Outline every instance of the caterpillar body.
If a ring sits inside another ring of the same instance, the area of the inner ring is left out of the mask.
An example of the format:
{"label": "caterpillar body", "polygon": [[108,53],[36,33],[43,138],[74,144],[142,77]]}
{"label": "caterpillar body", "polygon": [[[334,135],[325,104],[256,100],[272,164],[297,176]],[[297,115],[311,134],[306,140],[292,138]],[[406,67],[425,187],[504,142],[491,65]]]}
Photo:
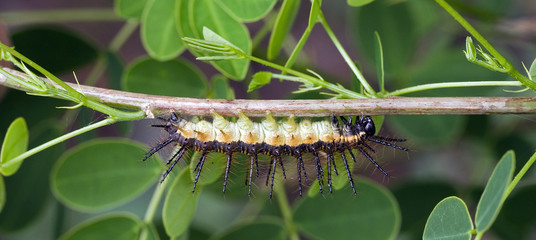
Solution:
{"label": "caterpillar body", "polygon": [[272,197],[274,178],[277,164],[281,167],[284,178],[286,177],[282,156],[295,156],[298,179],[298,188],[300,196],[302,195],[302,173],[307,181],[303,158],[304,154],[311,153],[314,157],[314,163],[319,184],[319,192],[323,192],[323,181],[324,175],[319,153],[324,152],[327,157],[327,181],[330,193],[332,192],[332,171],[338,175],[335,164],[334,154],[339,154],[342,158],[349,181],[354,194],[356,194],[351,172],[345,152],[349,153],[354,163],[356,159],[352,151],[356,149],[362,154],[378,169],[388,177],[388,173],[372,158],[368,151],[376,152],[367,142],[377,143],[404,151],[410,151],[406,148],[397,145],[393,142],[405,142],[405,139],[388,138],[374,135],[376,130],[373,120],[370,116],[357,117],[354,123],[352,117],[337,117],[333,115],[330,120],[314,121],[306,119],[296,123],[293,115],[281,122],[277,122],[269,113],[261,122],[253,122],[239,110],[237,122],[229,121],[212,110],[213,122],[204,120],[193,122],[179,117],[173,112],[168,119],[160,118],[166,123],[151,126],[162,128],[169,134],[167,138],[149,150],[146,154],[144,161],[157,152],[172,143],[176,144],[181,147],[170,159],[167,163],[169,167],[163,175],[161,182],[163,182],[187,150],[191,149],[201,152],[201,156],[194,170],[196,172],[193,189],[194,192],[207,155],[212,152],[218,152],[228,155],[223,184],[223,193],[225,193],[233,153],[241,153],[249,156],[248,176],[246,182],[248,186],[248,195],[251,195],[251,183],[254,167],[258,177],[258,154],[269,155],[271,160],[267,180],[271,177],[270,198]]}

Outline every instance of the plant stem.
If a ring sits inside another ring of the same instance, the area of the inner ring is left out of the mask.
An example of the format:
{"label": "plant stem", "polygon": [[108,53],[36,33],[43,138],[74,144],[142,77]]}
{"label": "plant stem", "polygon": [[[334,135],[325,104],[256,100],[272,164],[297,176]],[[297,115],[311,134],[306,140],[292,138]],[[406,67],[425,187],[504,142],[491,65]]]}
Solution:
{"label": "plant stem", "polygon": [[71,96],[78,100],[78,102],[82,102],[82,103],[86,101],[86,97],[82,94],[78,92],[70,86],[40,66],[24,56],[12,48],[9,47],[0,42],[0,48],[5,51],[9,52],[12,56],[14,56],[19,59],[23,62],[34,68],[39,72],[46,76],[47,78],[65,89]]}
{"label": "plant stem", "polygon": [[320,22],[324,28],[326,32],[331,39],[333,43],[340,53],[347,64],[351,69],[364,88],[371,96],[376,97],[377,97],[376,93],[369,84],[364,77],[361,72],[357,67],[335,35],[325,19],[323,13],[321,12],[320,11],[319,16]]}
{"label": "plant stem", "polygon": [[[72,87],[78,88],[84,86],[70,83],[66,83],[60,80],[54,76],[61,84],[57,84],[62,87],[65,86],[83,97],[83,105],[90,108],[108,115],[118,121],[136,120],[145,117],[145,113],[143,111],[129,112],[123,111],[116,109],[104,104],[98,100],[87,99],[85,95],[78,92]],[[73,96],[68,92],[60,88],[52,87],[47,90],[51,97],[66,99],[80,103],[81,101]],[[23,90],[27,91],[27,89],[20,87],[18,83],[13,83],[13,81],[8,81],[8,77],[3,74],[0,74],[0,84],[14,88]],[[30,77],[23,73],[10,69],[4,68],[3,70],[20,79],[25,79]],[[53,84],[56,82],[50,83],[50,82],[46,84]],[[84,92],[83,87],[80,91]],[[33,92],[27,92],[31,94]]]}
{"label": "plant stem", "polygon": [[[183,114],[197,116],[210,116],[213,109],[223,116],[236,116],[238,108],[247,115],[253,117],[264,117],[269,110],[273,116],[287,116],[292,115],[302,117],[319,117],[328,116],[332,114],[345,116],[366,114],[371,115],[412,114],[536,114],[536,98],[522,97],[395,97],[368,99],[342,99],[320,100],[253,100],[203,99],[159,96],[105,89],[81,85],[81,90],[92,102],[128,109],[140,110],[136,112],[121,112],[117,120],[137,119],[141,118],[146,114],[150,117],[160,114],[167,114],[171,111],[179,111]],[[0,84],[15,89],[21,89],[21,86],[12,81],[8,81],[4,75],[0,74]],[[27,76],[22,73],[8,68],[3,69],[16,76]]]}
{"label": "plant stem", "polygon": [[288,235],[291,240],[299,240],[299,235],[296,226],[293,221],[292,214],[292,212],[284,187],[280,185],[279,185],[275,187],[275,196],[279,206]]}
{"label": "plant stem", "polygon": [[146,211],[144,218],[145,223],[152,223],[152,219],[153,220],[160,202],[164,193],[166,189],[167,183],[170,181],[165,181],[160,184],[157,184],[157,185],[154,192]]}
{"label": "plant stem", "polygon": [[515,79],[519,81],[534,91],[536,91],[536,82],[532,81],[517,71],[508,60],[501,55],[478,31],[474,28],[453,8],[444,0],[434,0],[442,7],[472,35],[476,40],[482,44],[482,45],[507,71],[506,73]]}
{"label": "plant stem", "polygon": [[410,93],[427,90],[437,89],[444,88],[467,87],[495,86],[524,86],[518,81],[473,81],[471,82],[452,82],[436,83],[419,85],[401,89],[391,92],[386,95],[391,96],[398,96]]}
{"label": "plant stem", "polygon": [[[153,220],[155,216],[162,198],[165,192],[167,184],[170,181],[165,181],[156,186],[148,206],[143,220],[146,225],[148,226],[153,223]],[[147,227],[142,230],[142,231],[140,235],[139,240],[144,240],[148,239],[149,235],[148,234]]]}
{"label": "plant stem", "polygon": [[507,188],[504,197],[506,198],[513,190],[521,179],[534,163],[536,160],[536,153],[534,153],[524,165],[522,168],[514,178]]}
{"label": "plant stem", "polygon": [[473,27],[469,23],[453,8],[444,0],[434,0],[442,7],[472,35],[476,40],[482,44],[483,47],[487,50],[498,60],[500,64],[506,67],[509,63],[490,43]]}
{"label": "plant stem", "polygon": [[[129,20],[123,26],[115,36],[110,43],[107,49],[112,52],[117,52],[125,42],[132,34],[136,29],[138,25],[137,21]],[[105,53],[101,53],[97,59],[95,64],[92,69],[87,78],[81,83],[92,86],[98,81],[105,71],[107,67],[107,57]],[[78,109],[74,109],[71,111],[67,111],[63,116],[61,122],[65,123],[62,125],[64,128],[63,132],[68,129],[75,117],[79,113]]]}
{"label": "plant stem", "polygon": [[513,78],[524,84],[525,86],[530,88],[531,90],[536,91],[536,82],[533,81],[526,77],[515,69],[515,68],[512,67],[507,73],[509,75]]}
{"label": "plant stem", "polygon": [[[306,42],[309,37],[312,30],[315,24],[311,24],[313,25],[308,25],[297,44],[296,45],[291,54],[287,60],[284,66],[286,68],[291,68],[293,65]],[[283,75],[286,72],[282,72]]]}
{"label": "plant stem", "polygon": [[8,162],[2,164],[2,168],[8,168],[15,164],[16,164],[33,155],[52,146],[62,142],[66,140],[84,133],[100,127],[115,123],[117,121],[112,118],[108,118],[98,122],[79,129],[56,138],[36,147],[14,158]]}

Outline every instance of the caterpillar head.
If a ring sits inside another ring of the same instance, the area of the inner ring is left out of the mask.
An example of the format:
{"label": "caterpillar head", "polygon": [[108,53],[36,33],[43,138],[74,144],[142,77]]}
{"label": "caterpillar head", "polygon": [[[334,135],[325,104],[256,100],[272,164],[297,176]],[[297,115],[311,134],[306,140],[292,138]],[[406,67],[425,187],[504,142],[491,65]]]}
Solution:
{"label": "caterpillar head", "polygon": [[369,116],[364,116],[357,122],[356,123],[358,129],[360,128],[361,130],[365,132],[365,137],[367,137],[374,136],[376,131],[375,125],[371,117]]}

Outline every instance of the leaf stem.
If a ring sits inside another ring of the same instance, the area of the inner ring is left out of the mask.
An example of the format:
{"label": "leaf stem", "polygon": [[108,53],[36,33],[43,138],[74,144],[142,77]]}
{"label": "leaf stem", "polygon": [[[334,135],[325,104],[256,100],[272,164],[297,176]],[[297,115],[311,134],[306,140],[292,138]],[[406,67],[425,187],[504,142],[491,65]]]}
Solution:
{"label": "leaf stem", "polygon": [[151,199],[146,211],[144,218],[145,223],[150,224],[148,223],[152,223],[153,220],[158,208],[160,202],[165,192],[167,184],[170,181],[165,181],[160,184],[157,184],[157,185]]}
{"label": "leaf stem", "polygon": [[117,121],[113,118],[107,118],[98,122],[79,129],[56,138],[38,146],[14,158],[8,162],[2,164],[2,168],[8,168],[41,151],[53,146],[66,140],[79,135],[97,128],[115,123]]}
{"label": "leaf stem", "polygon": [[419,85],[401,89],[393,91],[387,94],[389,96],[398,96],[420,91],[444,88],[469,87],[493,86],[524,86],[518,81],[468,81],[466,82],[452,82],[436,83]]}
{"label": "leaf stem", "polygon": [[444,0],[434,0],[442,7],[472,35],[476,40],[480,42],[485,49],[502,65],[505,70],[506,68],[506,73],[515,79],[519,81],[534,91],[536,91],[536,82],[532,81],[517,71],[508,60],[501,55],[477,30],[473,27],[453,8]]}
{"label": "leaf stem", "polygon": [[[536,113],[536,98],[526,97],[400,97],[349,99],[309,100],[285,100],[203,99],[159,96],[113,90],[81,85],[81,91],[91,100],[104,105],[118,107],[122,109],[136,109],[138,112],[122,112],[131,116],[118,116],[118,120],[131,120],[141,118],[146,114],[150,117],[160,114],[167,114],[171,111],[179,111],[183,114],[198,116],[211,116],[211,109],[223,116],[237,116],[237,109],[241,109],[249,117],[264,117],[269,110],[273,116],[288,116],[292,114],[298,117],[324,117],[332,114],[344,116],[366,114],[370,115],[443,114],[532,114]],[[10,80],[4,75],[0,74],[0,84],[12,88],[21,90],[22,86]],[[7,68],[3,69],[17,77],[27,77],[26,74]],[[68,83],[72,86],[79,87],[74,84]]]}
{"label": "leaf stem", "polygon": [[[299,54],[303,48],[303,47],[307,41],[314,26],[316,22],[313,23],[308,25],[302,35],[285,64],[284,67],[289,68],[291,68],[299,55]],[[286,72],[282,72],[283,75]]]}
{"label": "leaf stem", "polygon": [[244,57],[252,61],[254,61],[275,69],[279,70],[283,72],[286,72],[291,74],[302,78],[314,85],[323,87],[332,91],[340,94],[347,98],[366,98],[366,96],[352,91],[345,88],[340,85],[336,85],[323,80],[311,76],[303,73],[271,62],[246,54]]}
{"label": "leaf stem", "polygon": [[299,240],[299,235],[296,226],[293,221],[292,212],[284,187],[280,185],[279,185],[275,187],[275,196],[279,206],[288,235],[291,240]]}
{"label": "leaf stem", "polygon": [[377,94],[369,84],[355,64],[350,57],[328,24],[322,12],[319,12],[319,16],[320,22],[324,28],[326,32],[331,39],[333,43],[345,61],[366,91],[367,92],[373,97],[377,97]]}
{"label": "leaf stem", "polygon": [[0,42],[0,49],[1,49],[8,52],[12,55],[21,60],[25,63],[34,68],[45,76],[52,81],[62,87],[73,97],[79,102],[84,102],[87,100],[85,96],[74,89],[49,72],[48,71],[32,61],[12,48],[9,47]]}
{"label": "leaf stem", "polygon": [[434,0],[442,7],[472,35],[476,39],[498,60],[500,64],[506,67],[509,63],[483,36],[471,25],[453,8],[444,0]]}
{"label": "leaf stem", "polygon": [[505,193],[504,198],[506,198],[513,190],[519,182],[521,179],[534,163],[536,160],[536,152],[535,152],[524,165],[522,168],[514,178],[507,188]]}
{"label": "leaf stem", "polygon": [[139,237],[139,240],[145,240],[149,238],[149,235],[148,230],[150,225],[152,224],[162,198],[165,192],[167,185],[168,181],[164,181],[156,186],[144,216],[144,222],[146,226],[142,231]]}

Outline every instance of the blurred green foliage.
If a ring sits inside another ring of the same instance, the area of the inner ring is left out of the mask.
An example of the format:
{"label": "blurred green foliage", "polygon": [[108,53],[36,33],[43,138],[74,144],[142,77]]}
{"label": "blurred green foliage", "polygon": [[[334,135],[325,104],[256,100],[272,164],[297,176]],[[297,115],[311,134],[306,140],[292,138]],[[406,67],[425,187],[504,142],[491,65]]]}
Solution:
{"label": "blurred green foliage", "polygon": [[[408,138],[409,155],[380,147],[374,156],[393,177],[385,180],[362,155],[356,165],[358,195],[354,197],[348,185],[331,194],[297,196],[295,176],[287,176],[286,183],[276,174],[276,187],[286,186],[288,211],[278,198],[270,199],[261,174],[249,199],[244,181],[249,158],[238,154],[235,158],[225,195],[221,195],[221,176],[225,162],[213,154],[213,165],[205,168],[195,194],[191,192],[193,183],[186,164],[181,162],[162,185],[157,178],[164,169],[158,156],[142,163],[144,148],[130,140],[102,139],[110,136],[135,139],[153,145],[163,136],[149,129],[149,121],[123,123],[101,129],[53,147],[26,160],[15,174],[0,178],[0,203],[5,201],[0,217],[0,234],[3,239],[57,239],[88,239],[103,238],[126,239],[166,239],[170,236],[186,239],[286,239],[291,231],[312,239],[421,239],[429,215],[440,200],[453,195],[462,198],[446,198],[433,213],[442,214],[445,208],[454,207],[462,218],[466,215],[465,204],[472,216],[476,211],[481,193],[501,156],[510,149],[515,149],[517,173],[536,149],[536,136],[534,115],[522,116],[387,116],[381,136]],[[310,3],[306,1],[291,1],[164,0],[116,0],[113,7],[119,16],[141,24],[140,35],[127,36],[140,44],[127,44],[120,50],[101,45],[102,38],[82,24],[62,25],[30,25],[9,29],[10,37],[16,49],[54,74],[71,79],[71,70],[84,75],[100,62],[106,67],[107,82],[98,82],[110,88],[143,93],[185,97],[244,98],[248,83],[254,73],[267,70],[246,60],[209,62],[212,67],[191,58],[203,54],[182,44],[181,37],[201,38],[203,27],[208,27],[248,53],[267,56],[275,62],[284,64],[308,20]],[[321,9],[338,36],[349,36],[343,42],[373,86],[376,71],[375,32],[381,37],[386,91],[427,83],[459,81],[504,80],[506,75],[488,70],[467,62],[462,51],[467,33],[433,1],[351,1],[347,4],[360,8],[349,8],[344,1],[325,1]],[[21,116],[25,119],[29,132],[29,149],[103,117],[91,111],[61,110],[55,107],[69,104],[52,98],[41,98],[10,90],[0,98],[0,135],[2,139],[12,121]],[[529,68],[536,51],[518,32],[505,34],[501,21],[514,21],[525,5],[535,6],[529,1],[452,1],[452,5],[464,16],[468,17],[490,42],[499,42],[497,48],[511,58],[518,69],[522,60]],[[504,239],[528,239],[534,235],[536,188],[534,182],[534,170],[530,170],[519,186],[505,202],[488,234]],[[349,87],[352,76],[338,53],[317,26],[294,66],[298,69],[313,69],[329,81]],[[410,96],[534,96],[534,92],[508,93],[497,87],[443,89],[414,93]],[[290,95],[297,85],[274,81],[251,94],[307,98],[326,98],[314,92]],[[98,28],[116,30],[112,24],[94,22]],[[262,173],[267,171],[268,160],[261,157]],[[255,46],[252,38],[265,39]],[[46,234],[36,234],[42,229],[47,229]],[[146,189],[154,184],[154,193]],[[431,226],[445,224],[432,221]],[[378,179],[379,184],[366,179]],[[470,224],[460,224],[464,230]]]}

